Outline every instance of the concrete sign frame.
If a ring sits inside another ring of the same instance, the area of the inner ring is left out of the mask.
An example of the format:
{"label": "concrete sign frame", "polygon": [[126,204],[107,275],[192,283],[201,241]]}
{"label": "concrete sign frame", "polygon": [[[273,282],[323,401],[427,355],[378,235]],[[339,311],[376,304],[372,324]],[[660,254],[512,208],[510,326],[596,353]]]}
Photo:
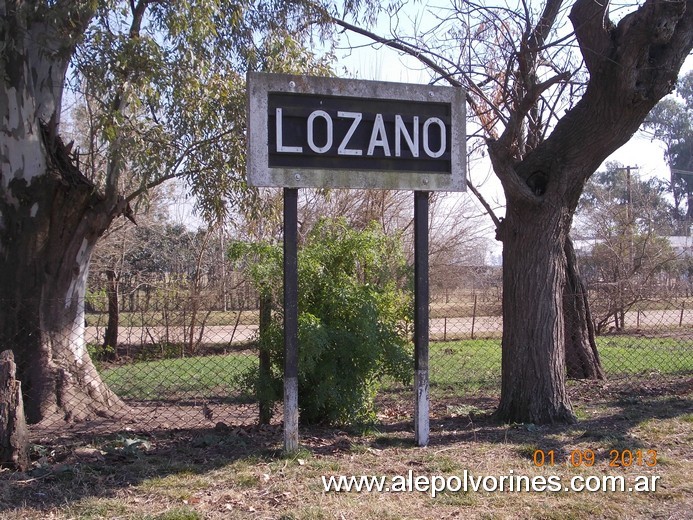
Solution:
{"label": "concrete sign frame", "polygon": [[294,188],[342,188],[426,191],[466,191],[465,93],[461,88],[277,74],[248,73],[248,183],[255,186]]}

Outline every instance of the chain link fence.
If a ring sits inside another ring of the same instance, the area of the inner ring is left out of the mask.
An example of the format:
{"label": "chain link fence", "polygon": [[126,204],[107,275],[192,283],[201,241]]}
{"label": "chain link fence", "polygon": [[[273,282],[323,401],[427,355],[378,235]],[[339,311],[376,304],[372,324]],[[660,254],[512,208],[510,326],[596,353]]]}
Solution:
{"label": "chain link fence", "polygon": [[252,294],[238,295],[229,302],[214,296],[166,295],[162,297],[150,297],[136,303],[128,302],[126,310],[118,313],[118,336],[115,348],[107,342],[109,316],[104,302],[92,296],[86,319],[86,340],[104,383],[131,407],[139,412],[141,427],[182,428],[220,424],[231,426],[257,424],[259,415],[259,407],[250,378],[258,369],[258,348],[259,310],[252,303]]}
{"label": "chain link fence", "polygon": [[[126,414],[117,419],[128,427],[140,429],[210,427],[229,427],[258,424],[260,407],[252,381],[260,366],[258,343],[260,313],[252,294],[233,300],[234,306],[215,297],[194,297],[168,294],[165,298],[146,298],[135,304],[127,299],[109,313],[108,299],[92,295],[87,299],[84,326],[73,338],[81,336],[102,380],[126,405]],[[500,288],[482,290],[433,291],[430,308],[430,379],[432,400],[458,399],[473,394],[498,395],[500,386],[502,318]],[[615,314],[613,324],[603,327],[596,339],[597,350],[607,381],[619,380],[628,384],[655,383],[693,375],[693,300],[683,297],[657,301],[643,301]],[[594,293],[590,298],[595,320],[609,324],[606,314],[612,312],[609,302],[600,301]],[[86,419],[93,431],[100,425],[106,428],[113,427],[112,418],[94,416]],[[281,421],[281,410],[275,410],[272,421]],[[53,427],[64,428],[65,422],[58,422]]]}
{"label": "chain link fence", "polygon": [[[684,297],[641,301],[632,305],[626,310],[601,297],[599,293],[590,293],[589,298],[598,356],[605,380],[633,388],[650,385],[684,376],[693,377],[693,299]],[[460,291],[455,293],[433,293],[431,303],[430,337],[431,341],[430,356],[432,396],[440,398],[459,396],[480,391],[493,394],[500,393],[502,318],[501,293],[489,291],[478,293]],[[597,326],[602,323],[601,331]]]}

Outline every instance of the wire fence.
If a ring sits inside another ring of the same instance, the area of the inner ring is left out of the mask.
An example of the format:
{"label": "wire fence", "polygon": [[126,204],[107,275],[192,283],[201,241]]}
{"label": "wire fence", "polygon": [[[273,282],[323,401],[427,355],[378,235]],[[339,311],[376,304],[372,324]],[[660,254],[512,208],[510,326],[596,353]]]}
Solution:
{"label": "wire fence", "polygon": [[[114,420],[133,428],[148,430],[160,428],[228,427],[257,424],[262,413],[253,378],[262,365],[258,339],[260,312],[256,305],[234,309],[212,297],[169,297],[164,301],[150,301],[145,305],[122,305],[109,313],[108,300],[92,297],[87,302],[83,327],[70,331],[65,344],[76,343],[86,348],[104,384],[120,398],[126,412],[114,418],[97,414],[84,419],[94,425],[112,426]],[[500,389],[502,317],[499,290],[488,290],[483,292],[433,293],[430,306],[430,376],[432,401],[457,400],[474,393],[497,395]],[[596,346],[606,378],[636,385],[646,382],[650,384],[693,375],[693,299],[671,298],[666,301],[646,301],[615,312],[612,321],[607,314],[613,312],[613,306],[592,296],[591,306],[595,313],[594,319],[607,323],[596,339]],[[277,409],[272,421],[282,421]],[[398,387],[393,384],[385,387],[384,392]],[[65,427],[64,421],[53,426]],[[350,374],[334,374],[339,378]]]}

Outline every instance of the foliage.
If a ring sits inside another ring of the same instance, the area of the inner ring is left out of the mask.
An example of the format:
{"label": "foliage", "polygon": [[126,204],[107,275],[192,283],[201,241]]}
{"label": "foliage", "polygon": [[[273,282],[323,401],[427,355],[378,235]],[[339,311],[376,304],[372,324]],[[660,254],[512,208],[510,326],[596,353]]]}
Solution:
{"label": "foliage", "polygon": [[86,343],[88,353],[90,357],[94,362],[98,362],[107,359],[115,354],[116,350],[113,346],[94,343]]}
{"label": "foliage", "polygon": [[132,273],[138,273],[162,276],[166,274],[183,278],[195,276],[196,260],[196,254],[204,237],[205,231],[199,230],[195,232],[189,230],[179,224],[167,224],[163,226],[138,226],[135,231],[135,243],[124,255],[124,259]]}
{"label": "foliage", "polygon": [[631,169],[617,162],[607,161],[605,170],[597,172],[592,176],[586,185],[578,209],[596,226],[595,218],[590,219],[590,216],[606,211],[611,215],[610,225],[602,231],[612,233],[622,233],[625,226],[632,225],[639,234],[654,230],[661,235],[668,235],[674,233],[676,225],[673,209],[666,198],[668,187],[666,183],[656,178],[641,180],[637,174],[637,168]]}
{"label": "foliage", "polygon": [[664,99],[652,110],[644,124],[645,128],[651,131],[654,138],[663,142],[665,146],[665,158],[671,169],[671,190],[674,196],[674,202],[678,219],[683,221],[687,219],[689,224],[693,213],[693,208],[690,203],[690,199],[693,189],[693,72],[689,72],[678,81],[676,96],[670,96]]}
{"label": "foliage", "polygon": [[135,201],[141,200],[151,188],[173,178],[183,179],[194,197],[200,214],[208,220],[225,217],[229,202],[240,208],[251,202],[244,179],[246,108],[245,75],[248,70],[324,74],[330,74],[331,55],[318,56],[309,40],[307,18],[313,20],[314,6],[308,2],[276,3],[241,3],[212,0],[196,0],[176,3],[146,2],[129,3],[116,1],[104,2],[96,12],[73,57],[74,73],[72,82],[79,104],[74,116],[86,126],[76,138],[84,150],[84,166],[95,183],[107,193],[118,192]]}
{"label": "foliage", "polygon": [[616,328],[622,328],[625,314],[636,302],[655,296],[659,276],[672,270],[678,260],[666,237],[675,227],[675,221],[672,217],[672,209],[664,197],[666,188],[659,180],[642,181],[627,169],[616,163],[607,163],[606,171],[596,173],[587,184],[580,203],[580,232],[594,241],[592,248],[582,259],[582,269],[590,286],[601,293],[607,305],[599,310],[598,331],[602,328],[613,314],[616,319]]}
{"label": "foliage", "polygon": [[[299,403],[302,422],[340,424],[373,420],[373,399],[383,376],[389,376],[403,382],[410,380],[413,369],[405,324],[410,321],[411,303],[410,293],[401,288],[408,272],[398,238],[388,238],[373,225],[358,233],[341,220],[321,220],[308,235],[299,255]],[[270,292],[275,302],[279,301],[282,269],[279,248],[264,245],[237,243],[231,247],[230,254],[235,261],[254,255],[246,267],[259,290]],[[274,401],[280,400],[283,362],[283,313],[276,303],[270,326],[261,333],[260,342],[270,352],[272,367],[271,381],[261,381],[259,373],[250,378],[259,392],[268,392]]]}

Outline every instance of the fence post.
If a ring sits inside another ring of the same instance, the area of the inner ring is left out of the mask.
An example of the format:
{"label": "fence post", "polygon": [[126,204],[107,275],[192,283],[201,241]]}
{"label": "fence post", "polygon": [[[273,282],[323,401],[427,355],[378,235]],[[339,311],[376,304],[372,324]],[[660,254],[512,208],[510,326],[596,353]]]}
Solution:
{"label": "fence post", "polygon": [[477,308],[477,296],[478,295],[474,294],[473,314],[472,318],[471,333],[471,339],[475,339],[475,323]]}
{"label": "fence post", "polygon": [[259,410],[259,425],[266,425],[270,423],[272,415],[272,400],[269,395],[268,389],[271,384],[271,364],[270,353],[263,340],[264,335],[271,323],[271,296],[263,293],[260,298],[259,307],[259,379],[258,388]]}
{"label": "fence post", "polygon": [[21,388],[21,382],[16,380],[16,366],[14,362],[14,356],[12,350],[7,350],[0,354],[0,466],[8,465],[20,471],[26,471],[29,467],[28,445],[29,441],[28,432],[25,420]]}
{"label": "fence post", "polygon": [[684,315],[685,305],[685,299],[682,303],[681,310],[680,314],[679,327],[682,327]]}

